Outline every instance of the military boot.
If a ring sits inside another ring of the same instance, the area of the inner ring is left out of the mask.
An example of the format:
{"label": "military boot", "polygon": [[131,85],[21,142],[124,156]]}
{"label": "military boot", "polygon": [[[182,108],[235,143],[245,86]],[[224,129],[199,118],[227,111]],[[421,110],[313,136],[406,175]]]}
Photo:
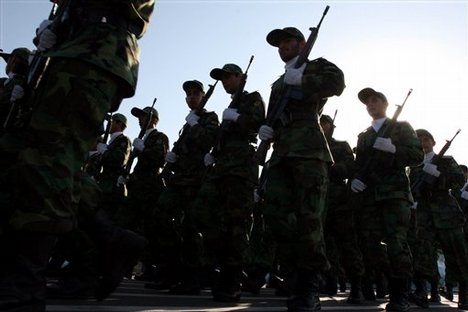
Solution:
{"label": "military boot", "polygon": [[361,276],[355,276],[350,279],[351,288],[350,293],[350,294],[347,300],[347,303],[354,304],[362,304],[364,300],[364,296],[362,292],[362,287]]}
{"label": "military boot", "polygon": [[7,250],[11,253],[5,256],[7,266],[1,268],[0,277],[0,311],[33,312],[45,312],[45,289],[46,283],[45,276],[45,272],[52,249],[56,241],[56,236],[37,232],[22,232],[8,233],[10,243]]}
{"label": "military boot", "polygon": [[296,284],[294,290],[294,294],[288,298],[287,303],[288,312],[308,312],[317,311],[321,310],[321,307],[319,295],[319,291],[320,277],[318,273],[313,272],[309,270],[300,270],[297,275]]}
{"label": "military boot", "polygon": [[461,282],[459,283],[458,302],[458,309],[467,310],[468,310],[468,283],[466,282]]}
{"label": "military boot", "polygon": [[408,279],[404,278],[390,278],[390,302],[386,306],[386,311],[398,311],[402,312],[409,311],[410,307],[408,300]]}
{"label": "military boot", "polygon": [[419,276],[416,276],[414,280],[415,287],[416,287],[415,291],[409,294],[409,300],[417,305],[422,308],[429,308],[429,304],[427,287],[427,283],[425,279]]}
{"label": "military boot", "polygon": [[376,299],[376,295],[374,289],[373,284],[370,278],[371,277],[365,276],[362,282],[362,290],[364,298],[367,301],[375,301]]}
{"label": "military boot", "polygon": [[378,274],[377,273],[375,282],[376,286],[376,291],[375,291],[377,300],[378,299],[382,299],[385,298],[386,295],[388,295],[388,281],[386,275],[382,272],[379,273],[381,274]]}
{"label": "military boot", "polygon": [[454,285],[450,283],[446,283],[445,289],[441,294],[448,300],[453,301],[453,289]]}
{"label": "military boot", "polygon": [[239,266],[222,266],[221,269],[219,282],[217,286],[212,290],[213,300],[221,302],[239,302],[241,295],[241,290],[242,268]]}

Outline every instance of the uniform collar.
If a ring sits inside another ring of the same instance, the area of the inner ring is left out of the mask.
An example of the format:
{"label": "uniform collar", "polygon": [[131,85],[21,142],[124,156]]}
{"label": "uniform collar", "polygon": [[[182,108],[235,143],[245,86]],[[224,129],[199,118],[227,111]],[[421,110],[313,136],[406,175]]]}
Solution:
{"label": "uniform collar", "polygon": [[386,121],[387,117],[382,117],[384,118],[375,119],[377,120],[372,120],[372,124],[371,125],[375,132],[377,133],[380,129],[384,123]]}
{"label": "uniform collar", "polygon": [[108,144],[110,145],[115,139],[116,138],[122,134],[124,133],[122,131],[118,131],[116,132],[115,132],[110,135],[110,139]]}

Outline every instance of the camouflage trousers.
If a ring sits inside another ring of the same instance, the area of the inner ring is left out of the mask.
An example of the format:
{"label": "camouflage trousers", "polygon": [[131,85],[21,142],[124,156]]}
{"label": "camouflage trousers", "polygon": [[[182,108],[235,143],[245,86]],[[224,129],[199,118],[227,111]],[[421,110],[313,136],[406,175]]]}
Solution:
{"label": "camouflage trousers", "polygon": [[[49,66],[32,98],[32,114],[29,122],[24,130],[24,142],[18,153],[14,170],[16,178],[15,182],[18,192],[15,202],[15,209],[10,219],[10,224],[15,228],[59,233],[71,230],[74,223],[75,213],[73,203],[78,202],[80,195],[78,177],[86,155],[93,145],[98,135],[99,126],[112,104],[119,103],[118,83],[115,77],[98,68],[73,59],[52,59]],[[9,136],[4,136],[1,143],[2,149],[11,150],[18,142],[9,141]]]}
{"label": "camouflage trousers", "polygon": [[203,236],[204,252],[204,260],[208,266],[214,263],[208,263],[215,260],[220,264],[224,266],[242,266],[246,260],[246,252],[248,248],[249,234],[249,227],[251,223],[252,215],[252,208],[254,192],[254,187],[247,179],[239,176],[229,175],[215,178],[207,177],[201,187],[196,198],[193,208],[196,226]]}
{"label": "camouflage trousers", "polygon": [[411,212],[410,204],[407,200],[401,199],[392,199],[377,201],[367,198],[367,201],[362,203],[356,210],[356,214],[358,217],[358,234],[366,270],[366,272],[372,272],[387,271],[394,278],[408,278],[412,276],[412,258],[407,238],[408,233],[410,226],[410,218]]}
{"label": "camouflage trousers", "polygon": [[283,158],[276,164],[270,167],[266,186],[264,215],[266,223],[273,235],[277,244],[277,258],[281,265],[285,265],[295,270],[313,270],[317,272],[328,270],[330,266],[326,256],[325,243],[323,229],[323,219],[328,181],[328,164],[319,160],[300,158]]}

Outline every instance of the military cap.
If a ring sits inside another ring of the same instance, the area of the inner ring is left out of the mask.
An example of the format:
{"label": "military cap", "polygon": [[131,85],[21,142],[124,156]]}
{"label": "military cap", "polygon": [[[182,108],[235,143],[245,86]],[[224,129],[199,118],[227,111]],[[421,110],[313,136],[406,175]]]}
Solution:
{"label": "military cap", "polygon": [[226,64],[221,68],[217,68],[213,69],[210,73],[210,75],[213,79],[220,80],[225,73],[239,74],[243,74],[242,70],[239,66],[235,64],[229,63],[230,64]]}
{"label": "military cap", "polygon": [[31,53],[31,52],[29,49],[25,48],[16,48],[10,53],[8,53],[0,52],[0,57],[2,57],[7,63],[9,58],[9,57],[13,55],[26,62],[28,62],[29,57]]}
{"label": "military cap", "polygon": [[131,111],[131,114],[136,117],[138,118],[149,114],[152,113],[152,116],[159,120],[159,116],[157,110],[151,107],[145,107],[144,109],[136,108],[138,107],[133,107]]}
{"label": "military cap", "polygon": [[270,32],[267,36],[266,39],[269,44],[273,46],[278,47],[281,41],[288,38],[295,38],[299,40],[305,40],[305,38],[303,34],[297,28],[293,27],[285,27],[287,28],[279,29],[275,29]]}
{"label": "military cap", "polygon": [[430,132],[424,129],[418,129],[414,131],[416,132],[416,134],[418,137],[425,136],[429,138],[434,142],[435,142],[434,138]]}
{"label": "military cap", "polygon": [[367,105],[367,101],[370,96],[376,96],[382,99],[386,102],[388,102],[387,99],[384,94],[375,90],[371,88],[364,88],[358,93],[358,97],[361,102]]}
{"label": "military cap", "polygon": [[112,120],[118,121],[122,122],[126,127],[127,125],[127,119],[124,115],[119,113],[116,113],[112,115]]}
{"label": "military cap", "polygon": [[189,88],[197,88],[201,91],[203,92],[204,91],[204,87],[202,83],[200,81],[196,80],[191,80],[184,82],[182,86],[184,91],[187,92]]}
{"label": "military cap", "polygon": [[333,125],[333,120],[329,115],[323,114],[322,114],[320,118],[320,121],[323,122],[328,122]]}

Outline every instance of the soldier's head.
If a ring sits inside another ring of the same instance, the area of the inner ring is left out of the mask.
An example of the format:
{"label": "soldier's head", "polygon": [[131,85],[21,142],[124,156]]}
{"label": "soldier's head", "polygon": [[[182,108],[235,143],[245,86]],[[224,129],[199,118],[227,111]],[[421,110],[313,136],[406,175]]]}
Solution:
{"label": "soldier's head", "polygon": [[111,128],[110,132],[112,133],[117,132],[122,132],[126,129],[127,125],[127,119],[125,115],[118,113],[116,113],[112,115],[111,122]]}
{"label": "soldier's head", "polygon": [[327,138],[331,138],[333,135],[334,130],[335,126],[333,122],[333,119],[328,115],[322,114],[320,118],[320,124]]}
{"label": "soldier's head", "polygon": [[0,52],[0,56],[7,62],[5,69],[6,74],[13,73],[17,74],[26,75],[29,67],[28,63],[30,54],[31,56],[31,51],[26,48],[16,48],[10,53],[6,53]]}
{"label": "soldier's head", "polygon": [[151,107],[146,107],[142,109],[136,107],[132,107],[131,114],[139,119],[139,125],[142,130],[147,123],[148,118],[151,116],[147,129],[154,128],[155,128],[159,120],[159,115],[156,109],[155,109]]}
{"label": "soldier's head", "polygon": [[420,141],[423,150],[425,154],[432,152],[434,147],[436,143],[433,136],[432,135],[428,130],[424,129],[417,129],[416,131],[415,129],[416,134]]}
{"label": "soldier's head", "polygon": [[367,111],[368,113],[374,120],[382,118],[386,116],[386,112],[388,105],[387,99],[384,94],[371,88],[364,88],[358,93],[358,97],[360,101],[366,105]]}
{"label": "soldier's head", "polygon": [[210,73],[211,77],[216,80],[221,80],[222,83],[225,90],[228,94],[232,94],[236,93],[239,88],[243,78],[243,73],[241,68],[235,64],[229,63],[220,68],[214,68]]}
{"label": "soldier's head", "polygon": [[200,81],[196,80],[188,80],[190,81],[185,81],[182,86],[186,94],[186,102],[189,107],[191,110],[198,109],[202,100],[204,95],[205,95],[204,88],[203,84]]}
{"label": "soldier's head", "polygon": [[293,27],[286,27],[282,29],[274,29],[267,35],[266,39],[269,44],[273,46],[278,48],[278,52],[281,59],[285,62],[289,61],[295,57],[300,54],[305,45],[305,37],[297,28]]}

